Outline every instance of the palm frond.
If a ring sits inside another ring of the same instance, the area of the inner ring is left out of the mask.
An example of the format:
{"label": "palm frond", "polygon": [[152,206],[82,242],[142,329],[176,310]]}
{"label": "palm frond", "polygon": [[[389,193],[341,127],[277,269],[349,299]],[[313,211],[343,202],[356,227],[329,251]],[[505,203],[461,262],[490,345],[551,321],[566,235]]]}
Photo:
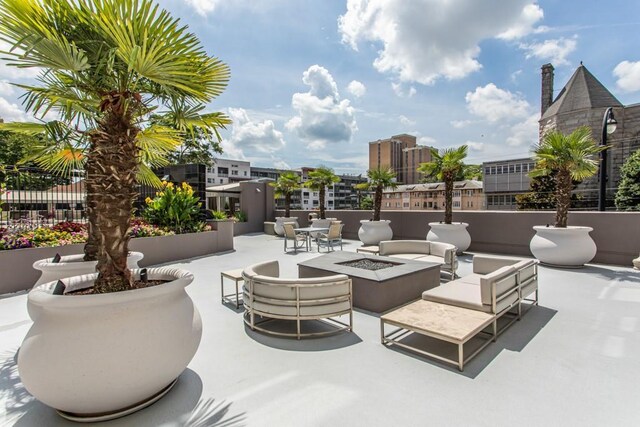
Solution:
{"label": "palm frond", "polygon": [[149,166],[140,163],[136,178],[138,183],[142,185],[150,186],[156,188],[162,188],[162,181],[156,175]]}

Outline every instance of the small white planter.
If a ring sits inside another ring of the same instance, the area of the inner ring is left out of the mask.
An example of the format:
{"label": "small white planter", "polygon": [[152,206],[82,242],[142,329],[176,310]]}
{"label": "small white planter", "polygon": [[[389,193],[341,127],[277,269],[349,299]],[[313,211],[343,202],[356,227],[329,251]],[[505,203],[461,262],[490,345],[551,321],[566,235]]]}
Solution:
{"label": "small white planter", "polygon": [[[84,254],[74,255],[62,256],[59,263],[53,263],[51,258],[39,260],[33,264],[33,268],[41,271],[41,276],[34,285],[37,286],[49,282],[71,277],[87,274],[95,273],[96,269],[97,261],[83,261]],[[131,269],[139,268],[138,262],[144,258],[143,252],[130,252],[127,259],[128,267]]]}
{"label": "small white planter", "polygon": [[437,222],[428,223],[430,229],[427,235],[426,240],[430,241],[447,243],[452,244],[457,247],[457,253],[459,254],[467,250],[471,243],[471,236],[467,230],[468,224],[463,222],[448,224]]}
{"label": "small white planter", "polygon": [[[18,368],[21,380],[27,390],[41,402],[56,409],[66,418],[85,421],[100,421],[125,415],[149,405],[166,393],[191,360],[199,345],[202,332],[201,317],[184,288],[194,279],[189,271],[168,267],[148,269],[149,279],[172,280],[160,285],[136,290],[94,295],[52,295],[56,282],[46,283],[35,288],[29,293],[27,305],[29,314],[34,323],[23,342],[18,355]],[[91,286],[98,274],[89,274],[68,279],[68,289],[80,289]],[[139,269],[132,272],[139,278]]]}
{"label": "small white planter", "polygon": [[295,228],[299,228],[298,222],[298,218],[296,217],[275,217],[276,221],[274,226],[274,230],[275,232],[278,236],[282,236],[284,235],[284,231],[283,224],[287,222],[294,222],[295,224]]}
{"label": "small white planter", "polygon": [[540,226],[534,226],[533,228],[536,232],[530,243],[530,249],[532,254],[543,263],[555,266],[564,267],[580,267],[592,260],[596,256],[597,248],[595,243],[589,234],[593,229],[589,227],[576,226],[563,228]]}
{"label": "small white planter", "polygon": [[374,245],[378,245],[381,241],[392,240],[393,236],[393,232],[390,226],[390,221],[388,220],[373,221],[367,220],[360,220],[361,225],[358,232],[358,236],[360,240],[365,246]]}
{"label": "small white planter", "polygon": [[640,256],[637,257],[639,258],[637,258],[632,261],[635,269],[640,270]]}

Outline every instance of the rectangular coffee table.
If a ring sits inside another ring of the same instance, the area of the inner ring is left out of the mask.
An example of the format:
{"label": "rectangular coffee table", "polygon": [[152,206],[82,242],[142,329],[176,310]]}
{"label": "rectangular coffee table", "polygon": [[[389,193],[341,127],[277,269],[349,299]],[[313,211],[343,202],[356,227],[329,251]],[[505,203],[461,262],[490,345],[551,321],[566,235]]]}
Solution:
{"label": "rectangular coffee table", "polygon": [[[419,300],[381,316],[381,341],[384,346],[397,345],[450,364],[456,365],[460,371],[464,370],[464,365],[495,339],[496,335],[495,328],[483,344],[465,358],[464,353],[464,344],[480,334],[483,329],[492,324],[495,318],[494,314],[423,300]],[[429,352],[404,343],[400,340],[412,333],[415,333],[457,345],[457,360],[444,357],[433,352]],[[385,324],[394,326],[398,328],[388,334],[385,334]]]}

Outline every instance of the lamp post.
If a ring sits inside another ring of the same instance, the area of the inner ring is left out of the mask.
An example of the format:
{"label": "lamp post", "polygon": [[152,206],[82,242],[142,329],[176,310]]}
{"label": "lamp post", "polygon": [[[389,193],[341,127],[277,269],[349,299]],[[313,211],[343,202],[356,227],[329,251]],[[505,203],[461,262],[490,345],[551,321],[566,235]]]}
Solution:
{"label": "lamp post", "polygon": [[[607,173],[607,149],[602,150],[600,155],[601,159],[599,174],[600,182],[599,192],[598,209],[600,211],[605,211],[606,205],[606,195]],[[600,144],[602,146],[606,146],[607,142],[607,136],[615,132],[617,126],[617,122],[614,117],[613,108],[609,107],[604,113],[602,127],[602,136]]]}

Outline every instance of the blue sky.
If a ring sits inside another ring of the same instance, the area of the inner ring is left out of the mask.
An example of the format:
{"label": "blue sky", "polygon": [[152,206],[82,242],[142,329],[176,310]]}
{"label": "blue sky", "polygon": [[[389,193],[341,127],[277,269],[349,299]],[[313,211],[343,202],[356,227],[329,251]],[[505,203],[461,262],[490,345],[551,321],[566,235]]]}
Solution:
{"label": "blue sky", "polygon": [[[328,165],[343,173],[362,173],[367,169],[368,142],[400,133],[414,133],[422,144],[444,147],[470,144],[470,163],[525,156],[536,139],[540,105],[540,66],[550,61],[556,67],[555,88],[557,94],[581,61],[624,104],[640,103],[640,2],[616,0],[605,3],[588,0],[553,0],[533,2],[526,0],[282,0],[160,0],[161,5],[183,20],[202,39],[208,51],[231,65],[231,80],[226,92],[208,107],[213,111],[226,111],[235,121],[223,134],[224,158],[244,158],[259,166],[292,167]],[[31,77],[0,64],[0,116],[8,120],[23,120],[18,91],[5,83],[26,81]]]}

